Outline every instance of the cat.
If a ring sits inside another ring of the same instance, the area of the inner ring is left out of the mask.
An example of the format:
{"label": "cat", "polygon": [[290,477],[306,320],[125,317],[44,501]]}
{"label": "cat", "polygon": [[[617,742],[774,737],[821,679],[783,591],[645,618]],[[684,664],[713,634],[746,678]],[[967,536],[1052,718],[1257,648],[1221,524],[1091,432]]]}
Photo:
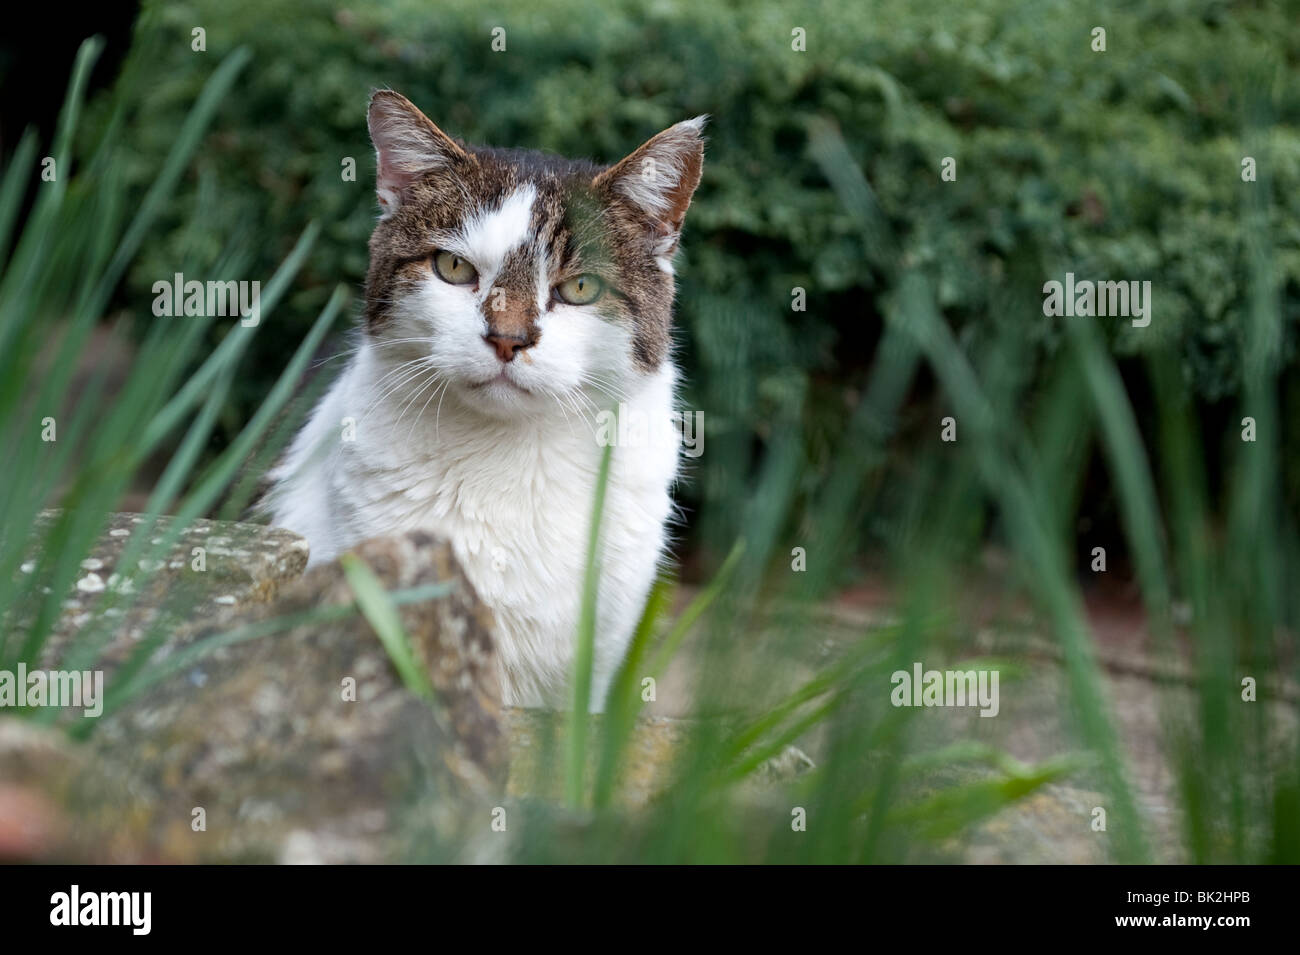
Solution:
{"label": "cat", "polygon": [[445,134],[404,96],[382,89],[369,100],[368,127],[376,151],[379,218],[372,235],[360,345],[271,474],[271,521],[306,537],[312,564],[328,561],[361,540],[425,528],[446,538],[475,588],[494,614],[505,705],[567,709],[572,703],[572,670],[596,483],[611,410],[650,423],[646,433],[613,449],[603,511],[591,705],[597,711],[623,658],[666,551],[681,447],[673,416],[677,372],[672,359],[673,258],[702,169],[704,116],[674,124],[610,167],[531,151],[470,146]]}

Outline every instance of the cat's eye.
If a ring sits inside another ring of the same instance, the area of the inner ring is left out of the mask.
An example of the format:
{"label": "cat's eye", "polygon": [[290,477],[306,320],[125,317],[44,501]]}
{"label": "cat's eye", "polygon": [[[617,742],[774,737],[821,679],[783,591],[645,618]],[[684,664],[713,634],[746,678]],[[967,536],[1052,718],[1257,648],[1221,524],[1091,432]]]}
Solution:
{"label": "cat's eye", "polygon": [[604,290],[604,284],[596,275],[584,274],[564,281],[555,287],[555,295],[566,303],[573,305],[590,305],[600,298]]}
{"label": "cat's eye", "polygon": [[433,257],[434,266],[440,278],[450,284],[459,285],[466,285],[471,284],[477,280],[478,276],[477,270],[464,258],[454,253],[446,251],[437,251]]}

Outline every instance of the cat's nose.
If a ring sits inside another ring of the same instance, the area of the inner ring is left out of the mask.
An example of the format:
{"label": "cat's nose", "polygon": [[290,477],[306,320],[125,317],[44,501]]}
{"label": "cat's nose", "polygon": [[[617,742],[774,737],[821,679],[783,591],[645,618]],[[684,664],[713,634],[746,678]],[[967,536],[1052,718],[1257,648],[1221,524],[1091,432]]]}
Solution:
{"label": "cat's nose", "polygon": [[517,353],[531,344],[526,336],[513,334],[504,334],[492,332],[484,336],[486,342],[495,350],[497,355],[502,362],[511,362]]}
{"label": "cat's nose", "polygon": [[490,307],[485,309],[484,341],[494,350],[501,361],[507,363],[513,361],[516,354],[533,346],[539,337],[539,331],[536,326],[537,306],[529,294],[516,290],[507,290],[499,285],[492,290]]}

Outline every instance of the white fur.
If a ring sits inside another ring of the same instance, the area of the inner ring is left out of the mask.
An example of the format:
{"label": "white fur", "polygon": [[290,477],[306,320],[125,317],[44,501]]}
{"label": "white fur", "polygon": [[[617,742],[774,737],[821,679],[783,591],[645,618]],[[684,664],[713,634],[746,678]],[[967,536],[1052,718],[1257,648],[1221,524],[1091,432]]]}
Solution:
{"label": "white fur", "polygon": [[[680,440],[672,421],[675,370],[669,362],[650,375],[632,365],[630,331],[600,316],[595,308],[556,304],[540,316],[540,341],[516,360],[503,366],[485,340],[480,295],[431,276],[396,308],[380,340],[366,340],[299,433],[278,472],[270,503],[274,522],[306,536],[313,564],[329,560],[360,540],[422,528],[446,537],[482,599],[495,612],[505,700],[510,705],[564,707],[570,705],[570,682],[600,447],[594,416],[621,398],[628,413],[644,415],[654,432],[647,440],[614,449],[604,513],[592,705],[598,709],[629,642],[664,551]],[[471,219],[453,247],[487,276],[495,273],[506,253],[526,238],[533,192],[527,187],[506,198],[501,206]],[[345,419],[355,420],[355,441],[341,441]],[[539,268],[539,285],[550,281]]]}
{"label": "white fur", "polygon": [[533,205],[536,198],[536,188],[531,184],[526,184],[512,191],[495,209],[481,211],[462,225],[443,247],[449,251],[460,254],[479,268],[480,287],[486,290],[490,287],[501,264],[509,252],[520,245],[528,238]]}

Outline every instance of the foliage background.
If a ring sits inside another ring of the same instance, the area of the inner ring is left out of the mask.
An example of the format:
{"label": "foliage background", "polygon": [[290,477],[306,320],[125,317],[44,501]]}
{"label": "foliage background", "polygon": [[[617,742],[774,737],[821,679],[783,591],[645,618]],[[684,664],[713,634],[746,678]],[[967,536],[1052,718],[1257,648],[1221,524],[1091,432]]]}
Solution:
{"label": "foliage background", "polygon": [[[743,474],[761,461],[780,423],[798,419],[808,490],[823,472],[879,337],[881,320],[903,269],[920,267],[934,279],[940,306],[964,348],[975,353],[1009,322],[1026,339],[1022,386],[1032,399],[1066,332],[1041,314],[1042,283],[1064,275],[1152,281],[1155,317],[1148,329],[1099,320],[1147,431],[1143,351],[1173,348],[1187,389],[1197,399],[1208,453],[1236,438],[1249,236],[1240,227],[1244,190],[1269,190],[1269,236],[1282,294],[1284,362],[1292,369],[1300,307],[1300,32],[1286,3],[1169,0],[1079,5],[1057,0],[989,0],[973,6],[935,2],[843,3],[509,0],[470,5],[394,0],[370,6],[307,0],[291,4],[203,2],[145,5],[122,83],[139,84],[141,107],[129,123],[138,161],[125,174],[142,191],[204,80],[230,48],[248,45],[254,58],[216,118],[196,164],[132,272],[123,302],[146,316],[151,284],[188,264],[208,275],[236,261],[246,277],[268,276],[312,218],[324,229],[290,299],[257,340],[223,419],[227,438],[258,403],[338,280],[361,286],[373,213],[373,160],[363,120],[367,95],[376,86],[401,90],[445,129],[470,141],[539,148],[613,162],[656,131],[686,116],[711,114],[705,175],[690,215],[679,266],[678,339],[687,381],[684,403],[707,414],[705,454],[680,494],[711,540],[729,540],[743,520]],[[891,236],[866,236],[808,152],[808,124],[822,119],[837,127],[866,175]],[[916,450],[939,435],[937,396],[922,376],[904,409],[901,438],[882,483],[907,482]],[[1111,492],[1095,464],[1078,468],[1080,519],[1122,550]],[[1285,374],[1281,406],[1289,448],[1300,447],[1300,386]],[[1272,107],[1267,139],[1243,143],[1244,104],[1260,97]],[[1292,454],[1283,464],[1287,501],[1300,504],[1300,467]],[[888,517],[859,515],[861,542],[891,532]],[[207,53],[192,52],[189,33],[198,25],[207,30]],[[1259,161],[1259,182],[1241,182],[1244,155]],[[942,182],[939,163],[948,155],[957,160],[958,180]],[[1106,27],[1108,52],[1091,51],[1091,29]],[[492,28],[506,28],[507,51],[491,51]],[[794,287],[807,289],[807,312],[790,309]],[[807,53],[790,49],[795,25],[807,32]],[[355,183],[339,175],[344,156],[358,161]]]}

